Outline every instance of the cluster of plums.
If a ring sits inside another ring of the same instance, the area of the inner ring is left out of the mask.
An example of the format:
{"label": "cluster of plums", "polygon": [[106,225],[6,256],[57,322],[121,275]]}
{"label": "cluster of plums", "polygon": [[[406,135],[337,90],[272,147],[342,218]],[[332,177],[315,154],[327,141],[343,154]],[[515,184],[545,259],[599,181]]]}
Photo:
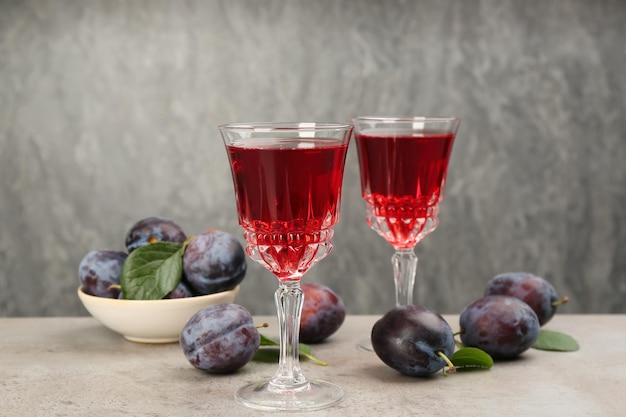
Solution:
{"label": "cluster of plums", "polygon": [[[536,342],[541,327],[553,317],[559,304],[566,302],[567,298],[559,299],[556,290],[548,281],[531,273],[516,272],[497,275],[488,282],[482,297],[466,306],[461,313],[459,320],[461,341],[464,346],[479,348],[495,359],[510,359],[522,354]],[[440,314],[424,306],[407,305],[396,307],[381,317],[372,328],[371,339],[374,352],[387,365],[403,374],[414,376],[425,376],[438,371],[448,365],[455,350],[455,335],[450,326]],[[192,365],[211,373],[227,373],[239,369],[253,358],[260,346],[260,335],[248,310],[239,305],[231,303],[209,306],[199,311],[188,320],[180,335],[180,344],[185,356]],[[231,289],[242,281],[246,272],[246,261],[244,249],[236,238],[222,231],[211,230],[195,236],[188,242],[183,255],[183,275],[179,285],[165,298],[175,298],[214,293]],[[159,217],[151,217],[139,221],[130,228],[125,239],[126,251],[99,250],[89,252],[80,263],[79,274],[83,292],[101,297],[120,298],[119,284],[122,267],[129,254],[139,247],[160,241],[182,243],[188,240],[182,229],[171,220]],[[318,343],[329,337],[341,327],[345,318],[345,307],[341,298],[327,286],[309,283],[300,285],[304,295],[300,334],[301,343]]]}
{"label": "cluster of plums", "polygon": [[489,281],[485,289],[483,298],[477,300],[465,307],[460,316],[460,337],[464,345],[482,349],[496,359],[508,359],[516,357],[531,347],[536,341],[539,335],[540,328],[552,318],[556,312],[558,306],[568,301],[567,297],[559,299],[556,290],[547,280],[530,273],[518,272],[497,275]]}
{"label": "cluster of plums", "polygon": [[[260,335],[248,310],[236,303],[207,306],[196,313],[185,325],[180,335],[180,345],[187,360],[195,367],[211,373],[229,373],[241,368],[254,357],[260,345]],[[304,297],[300,330],[300,343],[318,343],[329,337],[341,327],[345,318],[345,307],[341,298],[330,288],[321,284],[305,283],[301,285]]]}
{"label": "cluster of plums", "polygon": [[[497,275],[488,282],[483,297],[464,307],[459,320],[461,341],[464,346],[479,348],[495,359],[508,359],[516,357],[531,347],[538,338],[540,327],[552,318],[558,306],[566,302],[567,298],[559,299],[553,286],[547,280],[529,273],[517,272]],[[371,339],[373,350],[384,363],[403,374],[414,376],[427,376],[451,364],[450,360],[455,350],[455,335],[451,327],[440,314],[424,306],[408,305],[394,308],[379,319],[372,328]],[[211,373],[227,373],[240,368],[252,359],[259,347],[260,337],[249,311],[235,303],[206,307],[191,318],[180,335],[180,343],[186,357],[193,366]],[[323,341],[339,329],[345,318],[345,307],[340,297],[326,286],[306,283],[301,285],[305,295],[300,332],[302,343],[314,343]]]}
{"label": "cluster of plums", "polygon": [[[80,263],[78,272],[82,290],[87,294],[109,298],[122,298],[120,287],[120,278],[123,266],[130,254],[138,248],[157,242],[187,243],[183,255],[183,274],[177,287],[163,298],[179,298],[216,293],[232,289],[244,279],[247,267],[244,248],[235,237],[223,231],[212,230],[196,235],[189,239],[181,227],[171,220],[163,217],[149,217],[136,222],[128,231],[125,238],[126,251],[108,250],[95,250],[87,253]],[[180,336],[180,343],[186,357],[193,366],[213,373],[227,373],[238,369],[251,360],[259,347],[260,336],[253,322],[250,312],[242,306],[233,303],[209,306],[197,312],[185,325]],[[345,318],[345,307],[341,298],[327,286],[305,283],[300,286],[304,294],[300,339],[301,343],[317,343],[323,341],[338,330]]]}
{"label": "cluster of plums", "polygon": [[[177,287],[165,296],[165,298],[178,298],[210,294],[233,289],[244,279],[247,267],[244,249],[237,239],[231,234],[217,230],[211,230],[195,235],[187,244],[183,257],[183,275]],[[125,238],[126,251],[110,250],[96,250],[88,252],[80,263],[78,272],[83,292],[99,297],[122,298],[122,293],[119,286],[122,268],[130,253],[140,247],[157,242],[165,242],[184,243],[188,238],[183,229],[170,219],[159,217],[149,217],[136,222],[128,231]]]}
{"label": "cluster of plums", "polygon": [[[541,326],[550,320],[556,312],[557,306],[566,302],[567,298],[559,299],[553,286],[546,280],[530,273],[515,272],[496,275],[488,282],[483,297],[466,306],[461,313],[459,321],[460,327],[459,335],[464,346],[479,348],[495,359],[510,359],[516,357],[531,347],[537,340]],[[455,351],[455,336],[450,326],[441,315],[430,309],[420,306],[399,306],[390,311],[374,324],[371,335],[372,345],[379,358],[387,365],[406,375],[423,376],[436,372],[448,364],[447,360]]]}

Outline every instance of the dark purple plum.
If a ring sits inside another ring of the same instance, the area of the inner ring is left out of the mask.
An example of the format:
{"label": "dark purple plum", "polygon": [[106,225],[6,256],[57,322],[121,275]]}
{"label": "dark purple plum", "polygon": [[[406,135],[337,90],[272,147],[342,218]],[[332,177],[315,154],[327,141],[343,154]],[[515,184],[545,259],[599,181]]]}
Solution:
{"label": "dark purple plum", "polygon": [[346,313],[344,304],[342,300],[333,290],[326,286],[318,284],[309,283],[305,283],[300,285],[304,293],[304,298],[300,328],[300,341],[303,343],[318,343],[326,339],[338,330],[344,322]]}
{"label": "dark purple plum", "polygon": [[120,276],[122,267],[128,255],[124,252],[111,250],[96,250],[90,252],[81,260],[78,271],[79,277],[83,291],[88,294],[100,297],[111,298],[118,298],[120,292],[120,288],[108,288],[112,285],[119,285],[120,281]]}
{"label": "dark purple plum", "polygon": [[191,297],[193,296],[193,292],[192,291],[187,283],[181,280],[175,289],[173,290],[164,297],[166,299],[171,299]]}
{"label": "dark purple plum", "polygon": [[567,297],[560,299],[555,289],[548,281],[543,278],[527,272],[510,272],[497,275],[490,280],[487,285],[485,290],[484,295],[507,295],[515,297],[527,303],[537,315],[539,321],[542,326],[550,320],[556,312],[558,306],[563,304],[569,301]]}
{"label": "dark purple plum", "polygon": [[212,230],[196,235],[187,245],[183,258],[184,277],[194,291],[200,294],[211,294],[233,289],[244,279],[247,268],[245,252],[240,242],[231,234],[217,230]]}
{"label": "dark purple plum", "polygon": [[528,304],[515,297],[502,295],[490,295],[482,298],[466,306],[460,316],[460,333],[461,341],[465,346],[478,348],[484,351],[496,359],[509,359],[519,356],[533,345],[539,336],[540,326],[537,316]]}
{"label": "dark purple plum", "polygon": [[455,346],[453,330],[440,314],[426,307],[411,305],[404,305],[392,309],[376,322],[372,329],[371,340],[375,353],[385,364],[403,374],[411,376],[427,376],[445,367],[448,363],[444,357],[450,358],[454,352]]}
{"label": "dark purple plum", "polygon": [[151,243],[162,241],[180,243],[184,243],[187,237],[183,230],[175,223],[171,220],[161,217],[149,217],[139,221],[132,226],[127,233],[125,240],[126,250],[130,253],[139,247],[147,245]]}
{"label": "dark purple plum", "polygon": [[253,358],[260,345],[260,336],[249,311],[240,305],[234,304],[219,304],[206,307],[193,315],[185,325],[180,336],[180,345],[187,360],[195,367],[211,373],[231,373],[241,368]]}

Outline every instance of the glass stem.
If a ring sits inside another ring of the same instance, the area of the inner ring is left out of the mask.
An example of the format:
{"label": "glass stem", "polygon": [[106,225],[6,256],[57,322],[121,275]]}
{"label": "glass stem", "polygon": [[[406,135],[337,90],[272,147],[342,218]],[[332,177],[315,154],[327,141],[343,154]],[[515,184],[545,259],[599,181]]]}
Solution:
{"label": "glass stem", "polygon": [[275,301],[277,309],[278,321],[280,336],[280,347],[279,368],[270,382],[270,389],[278,392],[303,390],[309,388],[309,383],[300,370],[298,342],[299,344],[300,322],[304,296],[299,280],[281,282],[278,289],[275,293]]}
{"label": "glass stem", "polygon": [[396,293],[396,306],[405,305],[411,305],[413,302],[413,293],[418,259],[413,250],[414,249],[403,249],[395,252],[391,259],[393,267]]}

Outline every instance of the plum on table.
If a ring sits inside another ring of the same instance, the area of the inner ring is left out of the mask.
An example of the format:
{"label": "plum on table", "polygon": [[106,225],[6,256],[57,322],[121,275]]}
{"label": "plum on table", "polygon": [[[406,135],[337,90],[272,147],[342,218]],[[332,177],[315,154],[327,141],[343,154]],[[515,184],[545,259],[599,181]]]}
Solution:
{"label": "plum on table", "polygon": [[318,343],[326,339],[337,331],[344,322],[346,314],[345,306],[342,299],[330,288],[324,285],[311,283],[304,283],[300,285],[304,295],[303,306],[300,327],[300,341],[303,343]]}
{"label": "plum on table", "polygon": [[452,329],[442,316],[435,311],[423,306],[403,305],[392,309],[376,322],[372,329],[371,340],[374,351],[384,363],[403,374],[411,376],[427,376],[440,370],[451,363],[449,359],[453,355],[455,347],[454,336]]}
{"label": "plum on table", "polygon": [[180,335],[180,345],[187,360],[195,367],[211,373],[231,373],[241,368],[253,358],[260,345],[260,336],[249,311],[240,305],[234,304],[219,304],[206,307],[194,314],[185,325]]}
{"label": "plum on table", "polygon": [[558,306],[567,303],[568,297],[559,298],[555,289],[548,281],[543,278],[533,274],[525,272],[510,272],[497,275],[490,280],[485,289],[484,295],[508,295],[518,298],[528,304],[536,314],[541,326],[548,322],[555,314]]}
{"label": "plum on table", "polygon": [[475,301],[464,308],[459,318],[461,342],[466,346],[478,348],[484,351],[496,359],[510,359],[518,356],[530,348],[535,342],[539,336],[540,326],[537,316],[530,306],[518,298],[504,295],[489,295]]}

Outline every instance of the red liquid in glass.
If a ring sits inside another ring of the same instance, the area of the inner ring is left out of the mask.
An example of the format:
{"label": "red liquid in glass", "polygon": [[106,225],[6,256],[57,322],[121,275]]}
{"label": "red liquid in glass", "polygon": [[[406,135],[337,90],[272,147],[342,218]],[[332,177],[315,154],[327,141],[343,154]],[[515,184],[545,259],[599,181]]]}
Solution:
{"label": "red liquid in glass", "polygon": [[424,132],[419,134],[373,135],[366,133],[356,133],[356,138],[361,177],[362,195],[368,206],[368,224],[397,249],[410,249],[426,234],[433,230],[437,226],[438,203],[442,200],[448,164],[455,136],[451,133],[431,132]]}
{"label": "red liquid in glass", "polygon": [[291,142],[283,140],[271,147],[258,145],[252,142],[239,146],[226,146],[231,163],[240,224],[246,231],[246,238],[249,244],[246,249],[252,258],[263,263],[280,279],[296,279],[331,250],[332,227],[338,220],[344,164],[348,145],[335,142],[299,139]]}

